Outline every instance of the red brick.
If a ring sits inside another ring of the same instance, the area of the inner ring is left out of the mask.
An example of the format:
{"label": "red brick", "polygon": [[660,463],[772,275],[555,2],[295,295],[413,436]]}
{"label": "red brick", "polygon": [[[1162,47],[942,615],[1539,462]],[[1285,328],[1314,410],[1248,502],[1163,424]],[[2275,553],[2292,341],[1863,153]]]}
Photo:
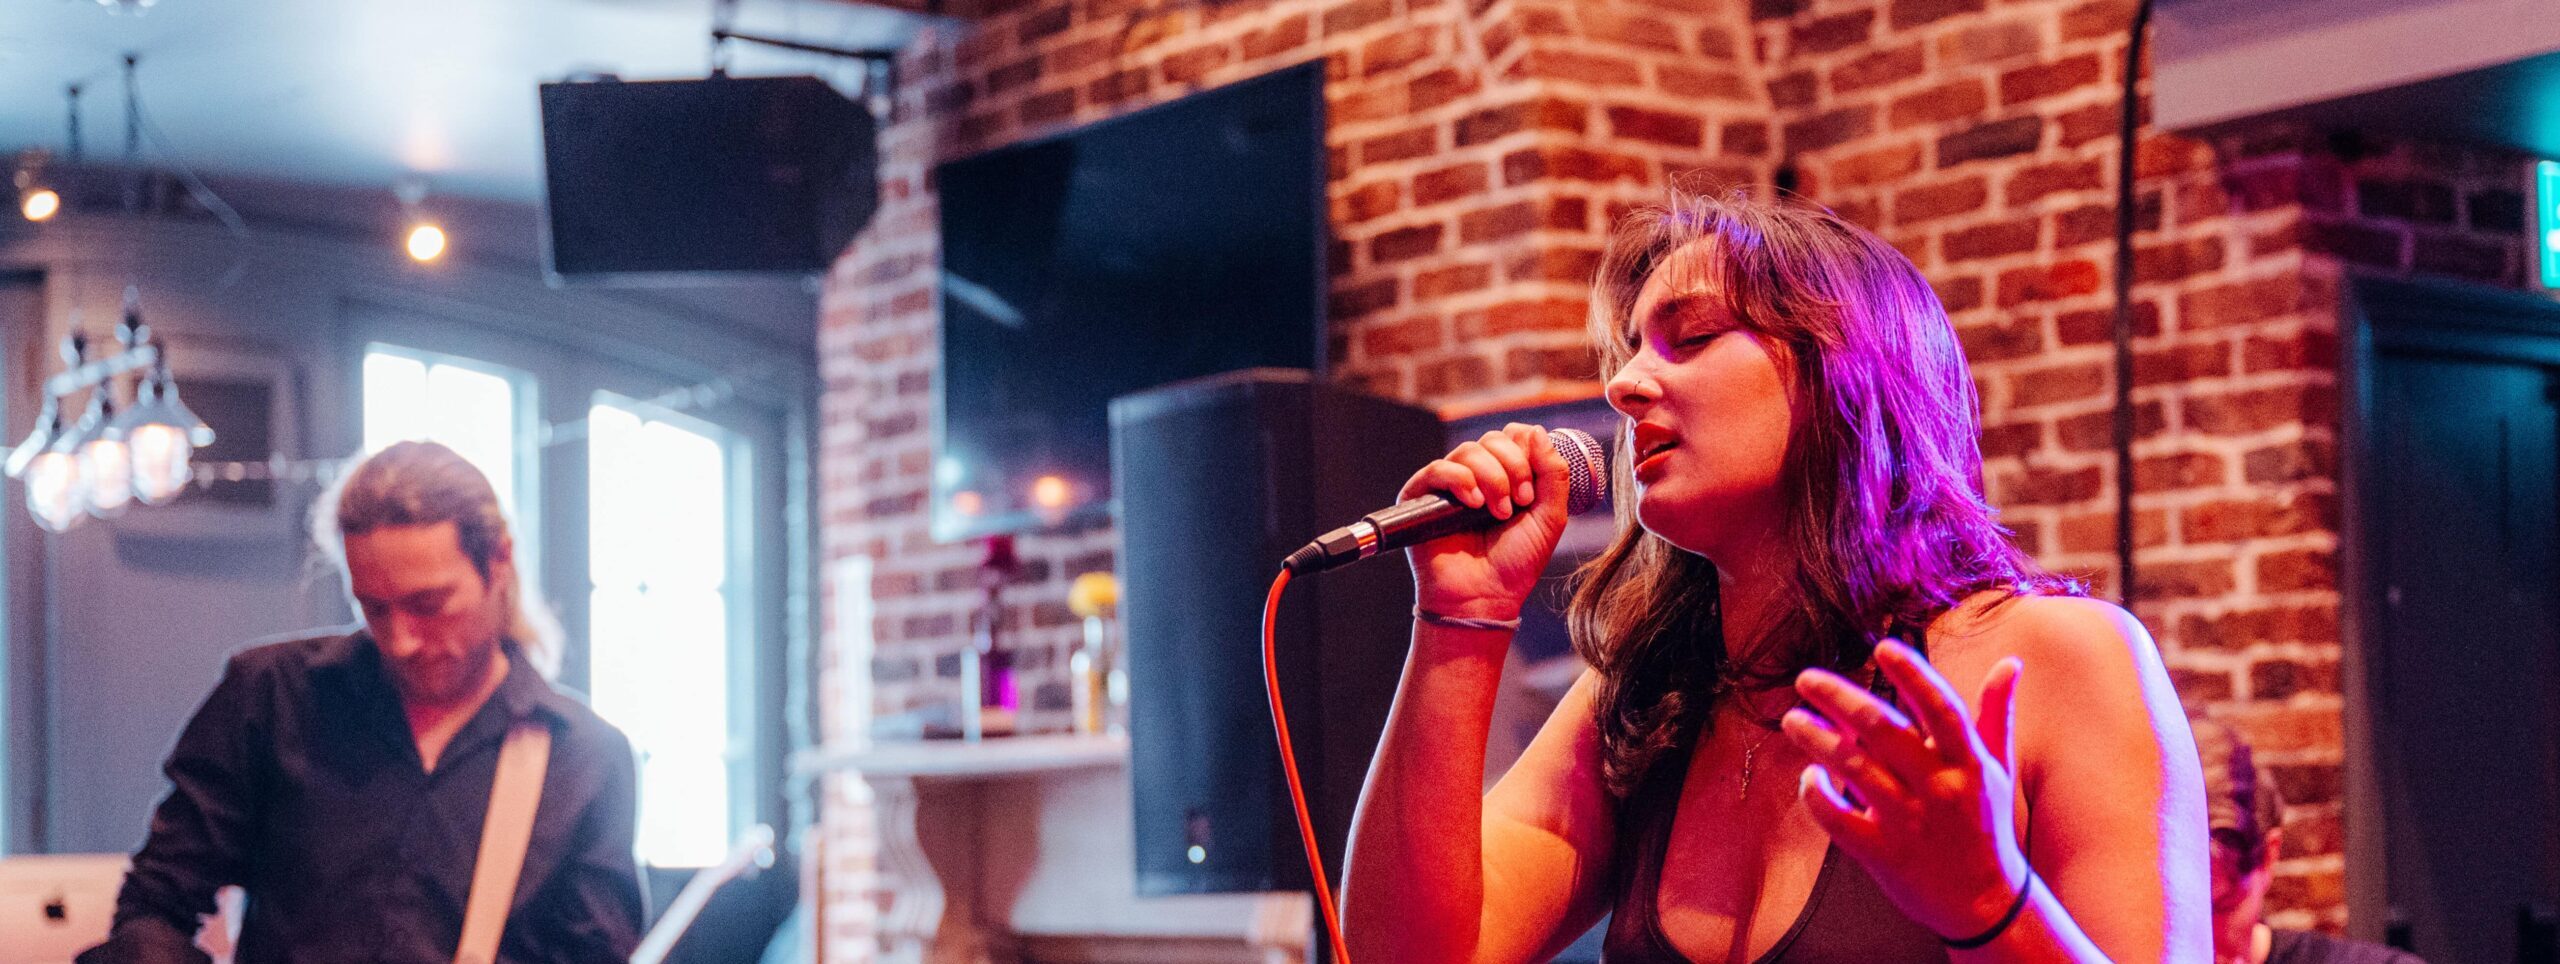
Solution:
{"label": "red brick", "polygon": [[2329,605],[2279,606],[2230,611],[2216,615],[2189,615],[2178,621],[2178,635],[2182,646],[2209,649],[2238,650],[2264,643],[2333,642],[2338,638],[2339,624],[2336,608]]}
{"label": "red brick", "polygon": [[1098,106],[1111,106],[1143,94],[1155,85],[1150,68],[1140,67],[1112,72],[1097,79],[1085,86],[1085,95],[1088,102]]}
{"label": "red brick", "polygon": [[2271,496],[2254,499],[2222,500],[2181,507],[2178,514],[2181,540],[2190,544],[2229,542],[2335,530],[2335,500],[2322,493],[2299,493],[2291,497]]}
{"label": "red brick", "polygon": [[2095,38],[2118,38],[2130,32],[2136,0],[2093,0],[2078,5],[2064,12],[2061,19],[2062,37],[2065,42]]}
{"label": "red brick", "polygon": [[1026,127],[1050,123],[1072,116],[1076,108],[1078,91],[1072,88],[1048,92],[1028,98],[1021,102],[1018,112],[1018,122]]}
{"label": "red brick", "polygon": [[1441,224],[1431,223],[1390,230],[1380,234],[1370,240],[1370,259],[1373,264],[1389,264],[1435,253],[1439,250],[1445,229]]}
{"label": "red brick", "polygon": [[2246,482],[2253,485],[2267,485],[2311,479],[2333,479],[2337,470],[2335,444],[2326,438],[2311,437],[2250,450],[2243,457],[2243,474]]}
{"label": "red brick", "polygon": [[2230,200],[2218,178],[2207,178],[2173,187],[2175,214],[2180,225],[2187,225],[2221,216],[2229,211]]}
{"label": "red brick", "polygon": [[1167,56],[1159,65],[1160,72],[1166,84],[1181,85],[1196,83],[1212,72],[1228,66],[1235,61],[1235,48],[1225,44],[1213,44]]}
{"label": "red brick", "polygon": [[1580,300],[1542,299],[1496,304],[1485,310],[1476,325],[1462,326],[1461,337],[1492,337],[1526,331],[1579,332],[1586,323],[1586,306]]}
{"label": "red brick", "polygon": [[2228,460],[2218,455],[2201,452],[2180,452],[2142,458],[2136,462],[2134,476],[2136,492],[2151,492],[2222,486],[2230,476]]}
{"label": "red brick", "polygon": [[1601,255],[1598,249],[1541,245],[1514,258],[1506,266],[1510,282],[1556,281],[1587,285],[1596,274]]}
{"label": "red brick", "polygon": [[1424,126],[1393,134],[1369,139],[1360,143],[1361,163],[1365,165],[1428,156],[1437,149],[1438,127]]}
{"label": "red brick", "polygon": [[1895,98],[1889,109],[1889,125],[1896,129],[1978,117],[1989,107],[1985,83],[1979,78],[1965,78]]}
{"label": "red brick", "polygon": [[1784,142],[1787,150],[1796,153],[1808,153],[1839,145],[1871,133],[1874,129],[1875,109],[1871,106],[1859,106],[1834,110],[1801,120],[1790,122],[1784,126]]}
{"label": "red brick", "polygon": [[1844,220],[1872,231],[1881,230],[1886,226],[1883,214],[1883,197],[1880,192],[1864,196],[1833,199],[1829,204],[1835,214]]}
{"label": "red brick", "polygon": [[2070,363],[2023,371],[2012,376],[2011,408],[2019,408],[2096,398],[2105,392],[2109,383],[2109,368],[2102,363],[2088,362],[2084,363]]}
{"label": "red brick", "polygon": [[1951,314],[1958,314],[1980,306],[1983,302],[1984,284],[1980,277],[1972,275],[1949,276],[1941,272],[1934,272],[1931,284],[1945,310]]}
{"label": "red brick", "polygon": [[1467,355],[1419,366],[1415,372],[1415,390],[1424,397],[1443,397],[1483,390],[1491,385],[1491,366],[1488,360],[1479,356]]}
{"label": "red brick", "polygon": [[1976,363],[2035,356],[2044,350],[2041,325],[2030,319],[1957,326],[1957,333],[1967,360]]}
{"label": "red brick", "polygon": [[2037,24],[2024,18],[1996,23],[1980,24],[1955,30],[1940,37],[1937,42],[1939,69],[1946,72],[1962,67],[2008,60],[2038,52],[2042,47],[2042,36]]}
{"label": "red brick", "polygon": [[2335,387],[2323,384],[2279,386],[2223,393],[2190,395],[2182,401],[2183,420],[2188,429],[2210,435],[2249,434],[2281,426],[2299,424],[2327,425],[2337,419],[2337,401]]}
{"label": "red brick", "polygon": [[1611,105],[1605,111],[1612,134],[1620,138],[1681,148],[1702,148],[1704,144],[1704,122],[1696,116],[1627,106]]}
{"label": "red brick", "polygon": [[[2121,104],[2114,102],[2094,104],[2060,113],[2055,119],[2059,134],[2059,144],[2067,149],[2077,147],[2102,139],[2113,141],[2121,127]],[[2148,100],[2137,106],[2144,123],[2148,122]]]}
{"label": "red brick", "polygon": [[1828,75],[1832,95],[1838,96],[1919,76],[1924,68],[1921,45],[1914,42],[1899,47],[1862,54],[1832,69]]}
{"label": "red brick", "polygon": [[1810,107],[1818,97],[1818,79],[1808,70],[1798,70],[1771,79],[1768,83],[1768,92],[1772,105],[1783,110],[1790,110]]}
{"label": "red brick", "polygon": [[1997,302],[2003,309],[2032,301],[2044,301],[2095,293],[2100,287],[2100,273],[2096,263],[2086,260],[2070,260],[2047,265],[2036,265],[2011,269],[2000,273],[1997,280]]}
{"label": "red brick", "polygon": [[1592,353],[1580,347],[1554,348],[1519,347],[1508,351],[1505,356],[1505,376],[1508,381],[1516,383],[1538,378],[1579,381],[1591,381],[1597,378]]}
{"label": "red brick", "polygon": [[2271,321],[2294,315],[2312,307],[2307,304],[2305,285],[2299,276],[2287,274],[2187,291],[2179,296],[2178,320],[2181,330],[2196,331]]}
{"label": "red brick", "polygon": [[1514,66],[1515,70],[1531,78],[1566,81],[1600,87],[1635,87],[1643,80],[1637,62],[1627,58],[1534,47]]}
{"label": "red brick", "polygon": [[2003,106],[2013,106],[2079,90],[2100,80],[2101,64],[2096,54],[2083,54],[2048,63],[2013,69],[2003,73],[1999,78],[2000,99]]}
{"label": "red brick", "polygon": [[1941,239],[1941,258],[1948,264],[2030,252],[2036,249],[2041,233],[2041,219],[2029,217],[2007,221],[1995,222],[1947,232]]}
{"label": "red brick", "polygon": [[1042,69],[1038,57],[1027,57],[993,68],[986,76],[985,85],[989,95],[1000,94],[1025,86],[1039,78]]}
{"label": "red brick", "polygon": [[1372,77],[1408,66],[1434,53],[1436,33],[1423,30],[1403,30],[1388,33],[1364,45],[1360,52],[1361,69],[1364,76]]}
{"label": "red brick", "polygon": [[2226,257],[2226,246],[2221,236],[2201,236],[2158,245],[2136,246],[2134,282],[2138,284],[2182,281],[2194,276],[2218,271],[2223,268]]}
{"label": "red brick", "polygon": [[1361,333],[1363,351],[1371,357],[1385,357],[1412,354],[1439,348],[1445,343],[1445,326],[1441,318],[1424,316],[1369,326]]}
{"label": "red brick", "polygon": [[1723,125],[1720,129],[1717,148],[1720,153],[1753,156],[1766,156],[1770,151],[1770,129],[1766,121],[1740,121]]}
{"label": "red brick", "polygon": [[2001,473],[1996,493],[2003,506],[2054,505],[2082,502],[2095,497],[2102,491],[2102,474],[2099,468],[2059,469],[2030,466],[2022,471]]}
{"label": "red brick", "polygon": [[1524,4],[1516,5],[1515,21],[1519,23],[1525,35],[1543,37],[1560,37],[1572,35],[1575,31],[1572,21],[1563,10],[1552,7]]}
{"label": "red brick", "polygon": [[1351,287],[1334,290],[1328,301],[1328,317],[1341,320],[1359,317],[1394,306],[1397,302],[1397,284],[1394,278],[1385,278]]}
{"label": "red brick", "polygon": [[1299,15],[1264,28],[1247,31],[1240,39],[1242,54],[1246,60],[1262,60],[1279,56],[1305,46],[1311,39],[1312,25],[1310,16]]}
{"label": "red brick", "polygon": [[[1697,46],[1700,54],[1705,57],[1718,60],[1734,60],[1740,52],[1732,33],[1719,26],[1710,25],[1701,28],[1696,32]],[[1671,7],[1681,13],[1694,12],[1694,6],[1685,0],[1670,0]]]}
{"label": "red brick", "polygon": [[[2053,330],[2064,345],[2101,345],[2115,340],[2115,307],[2099,307],[2083,312],[2062,312],[2053,319]],[[2136,299],[2132,304],[2132,338],[2151,338],[2161,332],[2161,302],[2152,302],[2148,299]]]}
{"label": "red brick", "polygon": [[1790,51],[1796,55],[1815,54],[1841,50],[1866,42],[1872,34],[1875,17],[1873,10],[1859,10],[1794,24],[1790,32]]}
{"label": "red brick", "polygon": [[2329,590],[2338,588],[2336,560],[2333,551],[2321,549],[2301,549],[2260,555],[2255,568],[2258,592],[2266,593]]}
{"label": "red brick", "polygon": [[1578,9],[1586,31],[1590,36],[1609,42],[1663,53],[1678,54],[1683,50],[1679,31],[1669,23],[1655,17],[1617,12],[1606,7],[1585,6]]}
{"label": "red brick", "polygon": [[[2067,514],[2062,519],[2057,531],[2062,552],[2091,554],[2116,551],[2117,545],[2117,515],[2113,509],[2100,511]],[[2134,542],[2137,549],[2161,546],[2167,543],[2166,511],[2156,509],[2137,509],[2134,514]]]}
{"label": "red brick", "polygon": [[1395,14],[1393,0],[1350,0],[1327,10],[1323,15],[1323,32],[1329,35],[1345,33],[1388,20]]}
{"label": "red brick", "polygon": [[1895,192],[1893,207],[1895,224],[1905,226],[1979,210],[1989,199],[1987,179],[1979,174],[1910,188]]}
{"label": "red brick", "polygon": [[2174,599],[2208,599],[2229,595],[2237,585],[2232,562],[2221,560],[2162,562],[2137,560],[2133,598],[2149,600]]}
{"label": "red brick", "polygon": [[1841,158],[1827,166],[1829,187],[1836,188],[1869,186],[1899,180],[1919,170],[1922,162],[1922,146],[1916,141],[1882,147]]}
{"label": "red brick", "polygon": [[[2056,437],[2064,451],[2079,452],[2107,451],[2113,447],[2113,410],[2109,409],[2056,420]],[[2135,437],[2137,441],[2159,437],[2165,432],[2167,422],[2164,403],[2156,401],[2142,401],[2135,404]]]}
{"label": "red brick", "polygon": [[2135,386],[2140,387],[2164,384],[2187,383],[2210,378],[2222,378],[2231,375],[2231,345],[2225,341],[2179,345],[2160,349],[2138,352],[2135,358]]}
{"label": "red brick", "polygon": [[1427,111],[1456,100],[1479,89],[1479,85],[1473,73],[1451,68],[1442,68],[1413,79],[1407,87],[1410,110],[1417,112]]}
{"label": "red brick", "polygon": [[1111,60],[1119,53],[1119,46],[1110,37],[1098,37],[1056,48],[1042,56],[1042,65],[1046,73],[1054,77],[1075,73]]}
{"label": "red brick", "polygon": [[1461,264],[1444,268],[1424,271],[1415,276],[1413,297],[1417,303],[1425,303],[1453,296],[1483,290],[1492,284],[1492,268],[1484,264]]}
{"label": "red brick", "polygon": [[1985,0],[1892,0],[1889,6],[1888,21],[1893,30],[1901,30],[1926,24],[1961,14],[1980,13],[1985,7]]}
{"label": "red brick", "polygon": [[1661,92],[1677,97],[1748,101],[1757,94],[1752,84],[1740,73],[1727,69],[1706,69],[1667,64],[1655,66],[1656,82]]}
{"label": "red brick", "polygon": [[2139,181],[2178,174],[2210,170],[2215,166],[2215,155],[2211,148],[2202,142],[2178,135],[2153,133],[2140,136],[2137,140],[2136,159],[2136,176]]}
{"label": "red brick", "polygon": [[1645,182],[1649,180],[1649,168],[1642,158],[1575,147],[1526,148],[1506,155],[1502,160],[1505,184],[1514,186],[1546,178],[1597,183],[1620,181]]}
{"label": "red brick", "polygon": [[1985,459],[2018,458],[2040,449],[2043,444],[2042,424],[2037,422],[2019,422],[1984,426],[1980,435],[1979,447]]}
{"label": "red brick", "polygon": [[1584,133],[1589,108],[1585,105],[1574,101],[1543,97],[1485,108],[1459,119],[1456,132],[1456,145],[1462,147],[1483,143],[1522,130],[1545,130]]}
{"label": "red brick", "polygon": [[1986,123],[1940,137],[1937,143],[1937,166],[1943,169],[1974,161],[2000,158],[2037,151],[2042,138],[2042,119],[2031,115]]}
{"label": "red brick", "polygon": [[2191,713],[2197,712],[2206,706],[2227,702],[2233,698],[2234,690],[2231,673],[2226,670],[2207,671],[2171,666],[2168,670],[2173,689],[2177,692],[2184,707]]}
{"label": "red brick", "polygon": [[1060,5],[1038,10],[1020,21],[1016,30],[1017,42],[1024,47],[1031,47],[1037,40],[1063,32],[1072,25],[1074,12],[1072,6]]}
{"label": "red brick", "polygon": [[1337,199],[1337,221],[1347,224],[1362,223],[1395,211],[1401,206],[1401,190],[1392,179],[1367,183],[1347,192]]}
{"label": "red brick", "polygon": [[1408,87],[1389,84],[1370,84],[1350,88],[1332,99],[1328,109],[1332,120],[1336,125],[1403,118],[1411,112]]}
{"label": "red brick", "polygon": [[1521,201],[1495,207],[1467,212],[1460,217],[1460,244],[1471,245],[1518,236],[1539,228],[1542,216],[1535,202]]}
{"label": "red brick", "polygon": [[2252,335],[2242,346],[2243,370],[2251,373],[2294,370],[2329,371],[2336,369],[2338,361],[2336,334],[2312,328],[2290,334],[2269,336]]}
{"label": "red brick", "polygon": [[1478,194],[1485,191],[1489,182],[1488,168],[1483,162],[1471,162],[1415,175],[1413,186],[1413,202],[1416,207],[1424,207]]}
{"label": "red brick", "polygon": [[2103,167],[2100,160],[2093,158],[2084,160],[2055,162],[2020,168],[2009,177],[2004,192],[2007,203],[2012,206],[2028,205],[2057,192],[2095,190],[2103,186]]}

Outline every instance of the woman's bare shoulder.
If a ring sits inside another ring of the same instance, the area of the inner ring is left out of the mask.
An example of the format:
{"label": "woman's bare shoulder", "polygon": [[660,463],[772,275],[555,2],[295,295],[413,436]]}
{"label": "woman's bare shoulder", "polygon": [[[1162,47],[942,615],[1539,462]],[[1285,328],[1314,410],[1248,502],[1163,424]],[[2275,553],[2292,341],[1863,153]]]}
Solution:
{"label": "woman's bare shoulder", "polygon": [[2018,656],[2030,671],[2050,679],[2129,682],[2158,658],[2151,636],[2129,612],[2106,601],[2076,596],[2040,595],[2001,596],[1987,593],[1965,601],[1931,627],[1932,654],[1957,663],[1987,667],[2003,657]]}

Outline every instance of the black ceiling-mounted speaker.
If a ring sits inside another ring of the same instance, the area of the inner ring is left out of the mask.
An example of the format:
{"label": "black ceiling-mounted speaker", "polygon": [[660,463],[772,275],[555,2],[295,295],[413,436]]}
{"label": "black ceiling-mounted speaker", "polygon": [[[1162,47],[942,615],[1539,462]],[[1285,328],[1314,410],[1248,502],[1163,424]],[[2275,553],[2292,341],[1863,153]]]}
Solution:
{"label": "black ceiling-mounted speaker", "polygon": [[814,76],[741,78],[716,75],[702,80],[628,82],[610,79],[540,85],[547,185],[547,266],[554,279],[622,283],[679,282],[730,273],[802,273],[824,270],[869,219],[878,203],[876,121],[865,107]]}

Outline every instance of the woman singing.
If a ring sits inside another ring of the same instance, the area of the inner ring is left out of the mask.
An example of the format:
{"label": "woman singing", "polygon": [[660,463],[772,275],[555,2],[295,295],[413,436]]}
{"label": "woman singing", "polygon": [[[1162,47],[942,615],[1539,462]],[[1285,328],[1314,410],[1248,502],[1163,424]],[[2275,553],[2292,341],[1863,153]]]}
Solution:
{"label": "woman singing", "polygon": [[1676,195],[1666,207],[1632,215],[1613,236],[1595,284],[1591,324],[1611,405],[1628,420],[1615,467],[1619,534],[1582,572],[1569,612],[1576,648],[1591,666],[1494,789],[1480,793],[1491,705],[1511,630],[1564,528],[1565,467],[1540,428],[1516,424],[1462,445],[1414,476],[1405,497],[1440,491],[1505,521],[1411,549],[1418,601],[1410,657],[1361,801],[1345,874],[1345,915],[1354,957],[1363,962],[1542,961],[1611,912],[1604,952],[1609,963],[2195,962],[2211,957],[2202,778],[2179,704],[2146,631],[2120,608],[2085,598],[2009,545],[1981,491],[1974,385],[1946,313],[1916,268],[1892,247],[1826,211],[1799,203]]}

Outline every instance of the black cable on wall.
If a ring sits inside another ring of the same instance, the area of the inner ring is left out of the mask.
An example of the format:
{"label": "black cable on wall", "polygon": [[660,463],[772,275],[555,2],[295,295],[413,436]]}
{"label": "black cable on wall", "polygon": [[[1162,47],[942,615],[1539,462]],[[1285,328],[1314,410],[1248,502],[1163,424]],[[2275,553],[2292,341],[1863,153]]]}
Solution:
{"label": "black cable on wall", "polygon": [[2114,270],[2113,342],[2115,355],[2113,438],[2116,460],[2116,528],[2118,587],[2119,600],[2130,609],[2135,581],[2135,543],[2133,507],[2135,411],[2131,397],[2134,378],[2132,282],[2134,259],[2133,237],[2137,219],[2135,183],[2139,106],[2137,86],[2152,7],[2152,0],[2141,0],[2133,16],[2124,69],[2119,138]]}

